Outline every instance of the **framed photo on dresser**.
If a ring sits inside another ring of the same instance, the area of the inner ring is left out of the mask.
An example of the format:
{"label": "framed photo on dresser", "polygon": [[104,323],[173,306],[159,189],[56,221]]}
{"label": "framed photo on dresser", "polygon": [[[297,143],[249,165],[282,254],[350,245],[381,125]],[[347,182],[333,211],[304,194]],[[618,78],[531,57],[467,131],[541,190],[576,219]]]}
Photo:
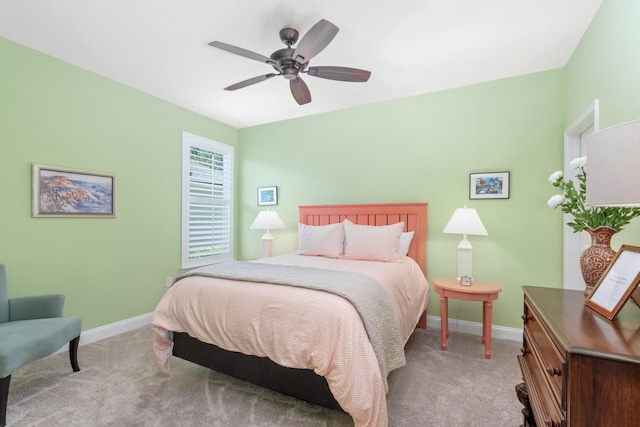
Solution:
{"label": "framed photo on dresser", "polygon": [[592,292],[585,300],[585,305],[591,308],[609,320],[613,320],[617,314],[635,290],[640,282],[640,247],[627,245],[623,245],[620,249],[603,275],[594,288]]}

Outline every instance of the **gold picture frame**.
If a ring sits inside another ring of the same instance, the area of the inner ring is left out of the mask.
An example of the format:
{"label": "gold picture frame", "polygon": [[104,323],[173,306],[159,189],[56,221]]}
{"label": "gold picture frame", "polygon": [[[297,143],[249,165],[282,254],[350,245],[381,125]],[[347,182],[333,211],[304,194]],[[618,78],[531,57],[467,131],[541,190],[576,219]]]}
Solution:
{"label": "gold picture frame", "polygon": [[628,245],[623,245],[618,252],[607,269],[598,282],[591,293],[585,300],[584,304],[608,319],[613,320],[617,314],[635,290],[640,282],[640,247]]}

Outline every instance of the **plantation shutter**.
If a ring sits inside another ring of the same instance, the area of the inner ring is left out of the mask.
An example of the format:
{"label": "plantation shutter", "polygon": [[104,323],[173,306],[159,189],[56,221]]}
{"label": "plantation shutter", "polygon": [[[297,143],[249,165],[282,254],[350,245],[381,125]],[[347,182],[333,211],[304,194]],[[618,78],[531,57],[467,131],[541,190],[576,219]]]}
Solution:
{"label": "plantation shutter", "polygon": [[233,162],[233,147],[190,134],[185,134],[185,140],[183,166],[188,174],[184,175],[186,187],[182,189],[186,194],[186,201],[183,192],[183,215],[186,215],[186,225],[183,218],[183,268],[194,267],[230,259],[232,258],[232,250]]}

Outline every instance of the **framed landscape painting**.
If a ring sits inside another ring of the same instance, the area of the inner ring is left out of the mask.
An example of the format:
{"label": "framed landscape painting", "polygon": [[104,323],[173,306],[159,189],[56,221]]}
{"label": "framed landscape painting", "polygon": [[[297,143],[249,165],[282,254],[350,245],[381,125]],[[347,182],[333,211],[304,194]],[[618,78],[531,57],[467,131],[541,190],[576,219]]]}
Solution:
{"label": "framed landscape painting", "polygon": [[32,169],[32,217],[115,217],[115,178],[113,174],[33,164]]}

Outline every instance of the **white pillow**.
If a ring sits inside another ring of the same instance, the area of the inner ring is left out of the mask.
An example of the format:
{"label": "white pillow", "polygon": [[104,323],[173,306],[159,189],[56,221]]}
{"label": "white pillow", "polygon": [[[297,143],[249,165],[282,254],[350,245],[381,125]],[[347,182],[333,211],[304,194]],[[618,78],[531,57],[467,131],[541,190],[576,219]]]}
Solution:
{"label": "white pillow", "polygon": [[298,254],[302,255],[325,256],[323,257],[336,258],[342,256],[344,247],[344,223],[331,224],[322,226],[314,226],[298,223]]}
{"label": "white pillow", "polygon": [[400,237],[399,249],[398,252],[399,256],[406,256],[408,253],[411,242],[414,235],[414,231],[410,231],[412,232],[403,232]]}
{"label": "white pillow", "polygon": [[344,258],[349,259],[353,259],[377,261],[392,261],[398,259],[398,254],[400,242],[400,237],[404,228],[404,223],[400,222],[395,224],[383,226],[371,226],[354,224],[348,220],[345,220],[345,241]]}

